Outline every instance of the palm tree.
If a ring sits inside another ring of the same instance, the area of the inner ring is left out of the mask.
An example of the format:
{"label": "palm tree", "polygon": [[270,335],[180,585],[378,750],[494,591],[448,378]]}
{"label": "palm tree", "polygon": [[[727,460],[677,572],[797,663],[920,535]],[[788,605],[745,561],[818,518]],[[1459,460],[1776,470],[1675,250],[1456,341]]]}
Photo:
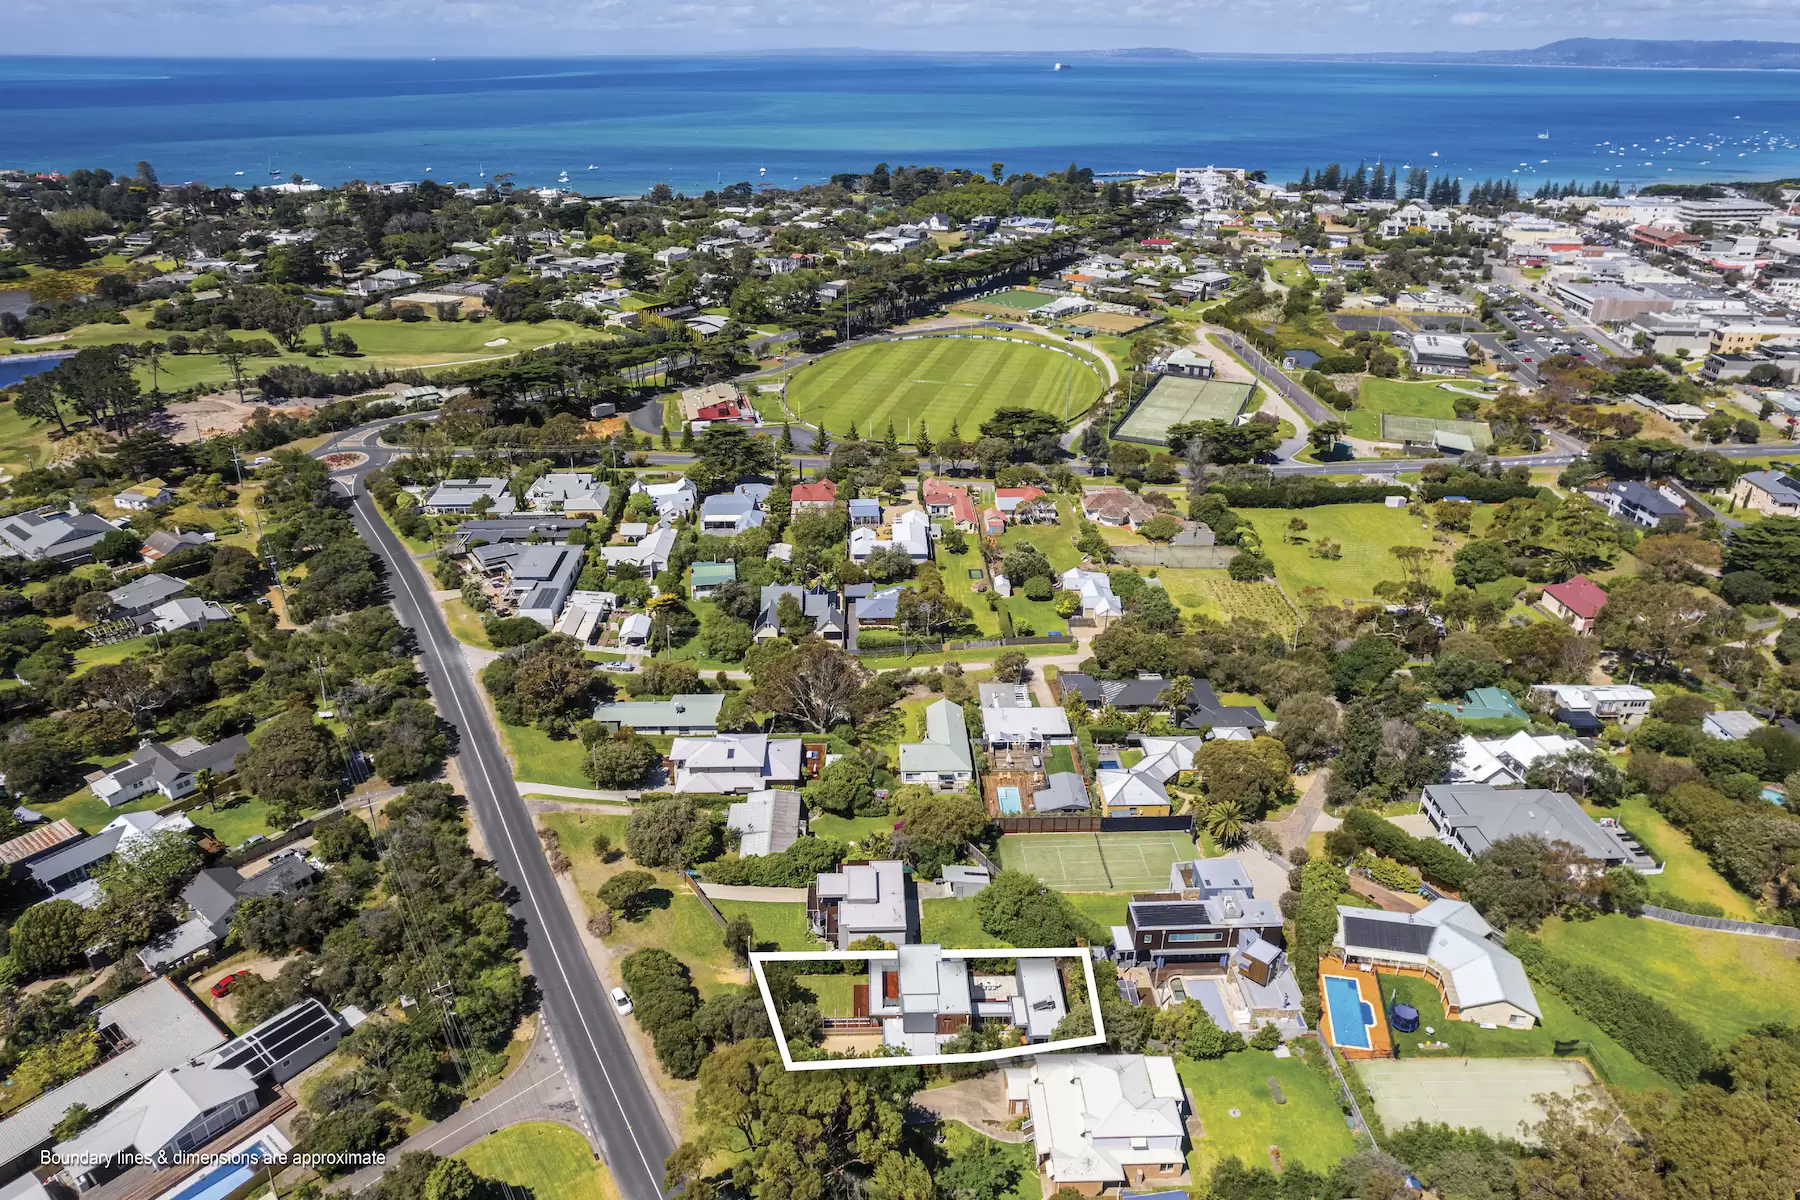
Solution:
{"label": "palm tree", "polygon": [[216,788],[217,778],[215,772],[208,768],[202,768],[195,773],[196,790],[200,791],[204,797],[209,811],[216,811]]}
{"label": "palm tree", "polygon": [[1207,832],[1225,848],[1233,848],[1242,845],[1246,838],[1248,826],[1244,815],[1237,805],[1227,802],[1220,802],[1212,805],[1204,814],[1203,824]]}

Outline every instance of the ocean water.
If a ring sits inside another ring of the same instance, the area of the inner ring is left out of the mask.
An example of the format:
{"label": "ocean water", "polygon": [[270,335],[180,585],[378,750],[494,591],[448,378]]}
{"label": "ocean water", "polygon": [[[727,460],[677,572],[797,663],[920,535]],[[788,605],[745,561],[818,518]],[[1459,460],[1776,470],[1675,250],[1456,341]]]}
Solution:
{"label": "ocean water", "polygon": [[351,179],[477,181],[509,170],[520,184],[567,183],[585,194],[637,193],[660,181],[689,192],[743,180],[786,185],[887,162],[1047,171],[1074,162],[1106,172],[1211,164],[1265,169],[1278,182],[1330,161],[1417,165],[1471,179],[1515,175],[1526,191],[1547,180],[1687,181],[1800,175],[1800,73],[1437,66],[1215,59],[1164,61],[1077,58],[1057,72],[1049,58],[811,55],[718,58],[298,60],[0,58],[0,167],[126,169],[147,158],[165,181],[256,184],[297,172],[326,185]]}

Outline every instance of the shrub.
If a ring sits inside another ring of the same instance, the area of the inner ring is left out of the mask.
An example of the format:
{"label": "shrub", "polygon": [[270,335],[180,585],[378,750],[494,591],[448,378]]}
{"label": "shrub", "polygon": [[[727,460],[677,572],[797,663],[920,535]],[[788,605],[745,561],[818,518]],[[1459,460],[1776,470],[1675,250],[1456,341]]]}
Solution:
{"label": "shrub", "polygon": [[1418,868],[1425,877],[1453,890],[1460,891],[1465,888],[1473,872],[1472,862],[1444,844],[1429,838],[1416,838],[1366,808],[1353,808],[1345,816],[1341,830],[1356,839],[1357,843],[1381,856]]}
{"label": "shrub", "polygon": [[1633,1057],[1682,1087],[1696,1083],[1711,1059],[1711,1049],[1701,1032],[1653,997],[1604,972],[1561,958],[1532,936],[1516,930],[1507,935],[1506,948],[1522,961],[1530,978],[1558,993],[1575,1011],[1618,1041]]}
{"label": "shrub", "polygon": [[664,949],[646,948],[628,955],[620,964],[621,981],[632,1001],[633,1013],[641,1026],[650,1034],[660,1063],[676,1078],[695,1078],[706,1051],[706,1042],[692,1021],[701,1004],[687,967]]}

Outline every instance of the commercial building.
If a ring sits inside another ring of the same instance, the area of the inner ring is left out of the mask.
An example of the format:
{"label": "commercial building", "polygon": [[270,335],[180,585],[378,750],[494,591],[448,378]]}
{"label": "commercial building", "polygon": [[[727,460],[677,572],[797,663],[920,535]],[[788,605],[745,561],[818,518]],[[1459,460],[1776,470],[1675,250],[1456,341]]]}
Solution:
{"label": "commercial building", "polygon": [[1471,363],[1467,338],[1457,335],[1417,333],[1412,336],[1408,349],[1409,360],[1414,369],[1420,373],[1439,375],[1460,375],[1469,372]]}

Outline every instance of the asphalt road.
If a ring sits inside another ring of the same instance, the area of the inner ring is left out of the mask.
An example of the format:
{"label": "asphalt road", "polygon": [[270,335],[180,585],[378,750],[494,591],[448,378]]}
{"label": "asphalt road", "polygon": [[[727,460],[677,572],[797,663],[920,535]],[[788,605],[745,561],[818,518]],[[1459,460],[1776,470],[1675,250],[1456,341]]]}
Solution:
{"label": "asphalt road", "polygon": [[393,602],[402,625],[414,632],[427,681],[442,717],[459,731],[458,761],[467,795],[498,871],[518,894],[512,911],[523,927],[531,970],[542,997],[544,1017],[553,1031],[591,1127],[624,1200],[656,1200],[662,1196],[663,1165],[674,1144],[629,1047],[606,990],[595,971],[542,852],[529,812],[514,784],[511,767],[453,636],[430,594],[431,584],[375,509],[360,476],[390,460],[394,453],[378,445],[379,424],[344,433],[313,452],[316,458],[335,451],[361,451],[369,456],[367,463],[333,476],[353,489],[351,516],[359,534],[387,566]]}

